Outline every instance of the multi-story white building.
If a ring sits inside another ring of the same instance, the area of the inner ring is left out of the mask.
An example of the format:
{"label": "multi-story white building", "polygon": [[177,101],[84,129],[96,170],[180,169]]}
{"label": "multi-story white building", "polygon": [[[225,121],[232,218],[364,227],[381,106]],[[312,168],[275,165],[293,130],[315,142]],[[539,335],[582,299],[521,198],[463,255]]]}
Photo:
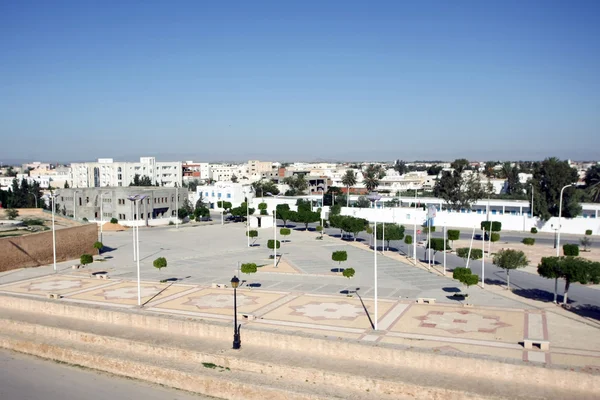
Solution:
{"label": "multi-story white building", "polygon": [[181,186],[182,180],[182,162],[157,162],[154,157],[141,157],[139,162],[116,162],[111,158],[100,159],[96,162],[76,163],[71,164],[71,187],[77,188],[92,187],[114,187],[129,186],[134,180],[135,175],[142,177],[146,176],[149,177],[153,185],[166,186],[168,187]]}
{"label": "multi-story white building", "polygon": [[194,203],[202,196],[203,201],[209,203],[211,208],[217,208],[217,201],[224,201],[231,202],[233,207],[239,207],[246,197],[251,198],[253,195],[251,185],[247,184],[228,182],[216,182],[212,185],[198,186]]}

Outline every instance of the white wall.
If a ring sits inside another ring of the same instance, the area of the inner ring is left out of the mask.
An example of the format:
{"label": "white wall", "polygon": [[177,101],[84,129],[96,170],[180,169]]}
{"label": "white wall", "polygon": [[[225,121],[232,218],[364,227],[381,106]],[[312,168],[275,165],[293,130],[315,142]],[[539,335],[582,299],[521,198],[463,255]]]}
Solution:
{"label": "white wall", "polygon": [[[340,214],[364,218],[370,221],[397,223],[407,225],[416,223],[420,225],[426,222],[426,210],[411,208],[390,208],[382,209],[343,207]],[[536,217],[530,218],[526,216],[510,215],[490,215],[490,220],[502,222],[502,230],[511,231],[522,231],[529,232],[532,227],[536,227],[541,232],[548,232],[553,233],[558,226],[558,218],[554,217],[545,222],[541,221]],[[438,211],[434,222],[434,226],[444,226],[464,228],[479,227],[481,221],[486,219],[486,214],[468,213],[462,213]],[[584,234],[586,230],[591,229],[594,235],[600,235],[600,218],[577,218],[573,219],[561,218],[562,226],[561,233]]]}

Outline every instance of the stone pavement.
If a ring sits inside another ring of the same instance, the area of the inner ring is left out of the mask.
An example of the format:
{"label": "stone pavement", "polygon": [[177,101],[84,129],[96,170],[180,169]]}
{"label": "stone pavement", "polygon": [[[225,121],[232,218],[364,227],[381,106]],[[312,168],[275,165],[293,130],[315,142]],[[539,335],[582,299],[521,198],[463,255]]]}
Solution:
{"label": "stone pavement", "polygon": [[[426,265],[413,266],[402,256],[390,251],[378,257],[379,275],[378,331],[373,331],[373,252],[363,244],[326,237],[316,241],[316,233],[295,231],[277,252],[282,256],[276,267],[268,257],[273,251],[266,249],[266,240],[272,238],[272,229],[259,230],[258,246],[248,249],[242,224],[229,224],[177,229],[173,227],[140,229],[141,294],[143,310],[213,320],[232,320],[233,294],[230,288],[212,288],[213,283],[228,285],[232,275],[238,275],[239,263],[254,262],[260,266],[258,274],[239,276],[244,281],[238,292],[238,313],[242,322],[267,328],[414,347],[425,347],[441,353],[466,353],[541,363],[600,368],[600,324],[572,314],[554,305],[520,297],[493,285],[486,285],[486,290],[476,287],[469,288],[471,308],[453,298],[452,293],[462,290],[459,283],[439,273],[440,265],[428,272]],[[0,292],[24,296],[45,297],[49,293],[62,294],[62,301],[137,309],[136,269],[132,257],[131,232],[110,232],[103,235],[109,250],[85,268],[75,270],[70,268],[75,262],[59,263],[57,275],[50,266],[12,271],[0,275]],[[529,337],[550,341],[550,351],[524,349],[523,340]],[[346,249],[349,260],[341,265],[331,260],[331,252]],[[151,267],[155,257],[167,257],[168,267],[160,272]],[[355,268],[356,276],[349,280],[335,270],[339,268]],[[437,300],[435,305],[414,304],[417,297],[431,297]],[[92,274],[107,271],[110,280],[99,279]]]}

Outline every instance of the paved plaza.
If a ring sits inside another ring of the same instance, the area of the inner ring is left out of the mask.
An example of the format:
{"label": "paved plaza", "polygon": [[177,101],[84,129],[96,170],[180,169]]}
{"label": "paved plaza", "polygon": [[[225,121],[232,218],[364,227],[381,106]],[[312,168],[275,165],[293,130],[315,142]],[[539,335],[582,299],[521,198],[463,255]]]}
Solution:
{"label": "paved plaza", "polygon": [[[323,240],[316,240],[318,233],[295,231],[277,252],[283,256],[276,266],[269,257],[273,250],[266,249],[266,241],[273,236],[273,229],[260,230],[257,246],[248,248],[243,224],[228,224],[186,228],[148,228],[140,230],[141,295],[143,310],[213,320],[232,321],[233,294],[229,284],[240,263],[253,262],[260,266],[257,274],[240,274],[243,283],[238,291],[238,313],[243,323],[264,328],[429,349],[442,353],[464,353],[540,363],[566,365],[600,369],[600,326],[578,318],[553,305],[541,305],[531,300],[526,301],[492,285],[470,288],[469,305],[453,299],[452,294],[461,289],[460,284],[450,278],[403,262],[403,257],[379,255],[379,277],[378,330],[374,332],[373,252],[366,246],[359,246],[326,236]],[[109,250],[96,258],[94,263],[82,269],[72,269],[73,262],[59,264],[59,272],[54,274],[51,266],[13,271],[0,275],[0,293],[46,298],[48,293],[60,294],[63,301],[137,309],[136,264],[133,260],[131,231],[104,233],[104,241]],[[523,343],[528,338],[550,341],[550,350],[525,349]],[[349,260],[341,265],[331,260],[331,252],[346,249]],[[159,272],[151,264],[156,257],[166,257],[169,266]],[[356,276],[350,279],[343,277],[336,269],[349,267],[356,269]],[[436,298],[436,304],[415,304],[418,297]],[[107,272],[111,279],[100,279],[96,274]]]}

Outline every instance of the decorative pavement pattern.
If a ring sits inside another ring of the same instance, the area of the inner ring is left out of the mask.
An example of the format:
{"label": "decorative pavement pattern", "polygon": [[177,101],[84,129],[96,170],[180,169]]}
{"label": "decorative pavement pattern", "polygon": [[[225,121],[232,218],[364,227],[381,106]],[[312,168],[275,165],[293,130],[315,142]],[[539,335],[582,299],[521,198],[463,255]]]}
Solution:
{"label": "decorative pavement pattern", "polygon": [[[373,298],[341,295],[337,296],[238,288],[238,313],[253,315],[242,323],[331,337],[344,337],[359,340],[392,344],[404,347],[428,348],[441,353],[469,353],[525,360],[529,362],[573,365],[596,368],[600,367],[600,351],[575,348],[568,337],[550,338],[548,317],[543,310],[526,310],[486,307],[474,307],[467,309],[461,306],[444,304],[422,305],[406,301],[383,299],[378,302],[378,331],[373,330],[374,309]],[[0,292],[25,296],[45,298],[48,293],[60,293],[64,300],[113,307],[137,309],[137,283],[123,280],[107,280],[64,274],[32,279],[0,286]],[[233,290],[182,284],[141,282],[142,310],[220,320],[232,320]],[[551,351],[524,350],[522,342],[527,336],[551,341]]]}

